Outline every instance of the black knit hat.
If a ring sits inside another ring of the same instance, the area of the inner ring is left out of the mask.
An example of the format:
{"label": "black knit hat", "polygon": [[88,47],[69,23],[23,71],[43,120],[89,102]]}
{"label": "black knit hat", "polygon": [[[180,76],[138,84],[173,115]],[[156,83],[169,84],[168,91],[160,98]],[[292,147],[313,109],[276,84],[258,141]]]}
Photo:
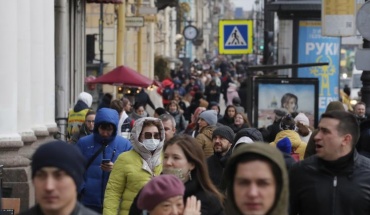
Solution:
{"label": "black knit hat", "polygon": [[32,171],[32,178],[34,178],[36,172],[44,167],[56,167],[63,170],[75,180],[76,187],[80,186],[83,180],[83,176],[85,169],[86,161],[79,149],[75,146],[59,140],[56,140],[40,146],[32,156],[32,165],[31,163]]}
{"label": "black knit hat", "polygon": [[234,140],[234,144],[242,137],[247,137],[251,138],[254,142],[263,142],[264,140],[262,134],[258,129],[254,128],[244,128],[240,130],[236,133]]}
{"label": "black knit hat", "polygon": [[217,128],[213,131],[212,138],[212,139],[217,135],[218,135],[226,139],[231,143],[233,143],[234,138],[234,134],[235,135],[233,130],[228,126],[221,126]]}

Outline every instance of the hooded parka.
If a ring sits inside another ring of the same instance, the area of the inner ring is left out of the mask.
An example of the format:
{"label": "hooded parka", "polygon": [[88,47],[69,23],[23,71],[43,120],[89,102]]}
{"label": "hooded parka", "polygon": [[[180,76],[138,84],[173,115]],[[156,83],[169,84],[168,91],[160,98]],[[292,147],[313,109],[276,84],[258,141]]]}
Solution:
{"label": "hooded parka", "polygon": [[268,145],[264,143],[257,142],[252,144],[243,144],[237,148],[233,152],[231,156],[228,161],[227,165],[225,169],[223,181],[223,185],[226,185],[226,194],[227,198],[226,202],[225,209],[227,215],[242,215],[241,211],[237,207],[235,203],[233,189],[234,184],[233,180],[234,176],[232,177],[230,176],[236,173],[233,173],[233,169],[235,169],[236,162],[240,156],[244,156],[249,153],[256,154],[263,156],[269,159],[278,166],[281,172],[282,181],[281,185],[277,184],[276,186],[281,186],[280,192],[276,195],[274,203],[272,207],[266,215],[288,215],[288,176],[284,160],[282,154],[275,148]]}
{"label": "hooded parka", "polygon": [[[122,154],[118,158],[115,164],[108,182],[105,194],[103,215],[128,215],[132,203],[137,194],[146,183],[152,178],[159,175],[162,171],[162,152],[165,135],[163,125],[159,119],[151,117],[146,117],[136,120],[133,128],[131,132],[131,137],[130,139],[133,146],[132,150]],[[148,151],[140,141],[139,143],[139,137],[143,128],[143,123],[148,120],[160,122],[160,128],[161,140],[156,149],[152,152]]]}

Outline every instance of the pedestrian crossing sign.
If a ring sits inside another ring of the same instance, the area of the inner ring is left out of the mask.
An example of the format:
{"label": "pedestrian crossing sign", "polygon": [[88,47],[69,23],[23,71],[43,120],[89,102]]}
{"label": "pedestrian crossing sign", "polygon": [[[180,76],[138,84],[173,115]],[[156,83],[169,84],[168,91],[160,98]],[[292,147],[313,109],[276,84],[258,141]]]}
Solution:
{"label": "pedestrian crossing sign", "polygon": [[251,20],[219,20],[219,54],[248,54],[253,52],[253,21]]}

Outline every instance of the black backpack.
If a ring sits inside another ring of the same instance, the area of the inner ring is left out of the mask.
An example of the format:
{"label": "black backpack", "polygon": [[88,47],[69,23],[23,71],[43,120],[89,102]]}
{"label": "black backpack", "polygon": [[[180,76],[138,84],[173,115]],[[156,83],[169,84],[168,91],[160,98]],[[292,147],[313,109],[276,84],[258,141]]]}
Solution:
{"label": "black backpack", "polygon": [[166,100],[172,100],[174,96],[174,92],[173,88],[172,90],[170,86],[166,86],[163,91],[162,94],[162,98]]}

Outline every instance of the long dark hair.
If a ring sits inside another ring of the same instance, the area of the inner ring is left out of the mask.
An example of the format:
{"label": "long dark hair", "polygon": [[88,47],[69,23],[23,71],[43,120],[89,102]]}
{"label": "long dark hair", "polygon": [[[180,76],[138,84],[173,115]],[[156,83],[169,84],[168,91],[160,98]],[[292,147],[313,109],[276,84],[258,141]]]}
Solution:
{"label": "long dark hair", "polygon": [[195,167],[191,172],[191,175],[196,177],[196,179],[199,183],[203,190],[204,190],[215,195],[222,204],[224,198],[222,194],[220,193],[212,182],[209,176],[208,169],[206,163],[206,159],[203,151],[200,145],[196,141],[193,137],[187,135],[181,134],[183,135],[178,135],[174,137],[167,142],[166,142],[164,146],[163,151],[165,151],[167,147],[173,145],[177,145],[181,148],[185,155],[189,163],[193,163]]}

